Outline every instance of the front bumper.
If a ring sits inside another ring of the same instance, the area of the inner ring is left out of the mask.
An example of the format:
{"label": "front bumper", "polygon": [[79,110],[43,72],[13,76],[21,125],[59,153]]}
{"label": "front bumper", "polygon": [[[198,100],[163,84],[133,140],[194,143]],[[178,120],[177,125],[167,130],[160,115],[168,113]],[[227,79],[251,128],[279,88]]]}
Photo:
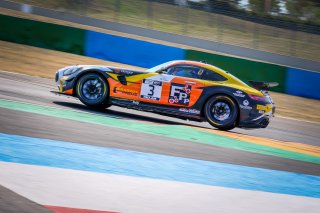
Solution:
{"label": "front bumper", "polygon": [[255,120],[247,121],[240,122],[239,127],[242,128],[265,128],[269,125],[271,117],[267,116],[262,116],[264,117],[260,117],[260,118]]}
{"label": "front bumper", "polygon": [[74,79],[75,75],[64,76],[63,74],[63,70],[60,70],[56,72],[55,77],[55,81],[57,88],[58,86],[58,91],[61,93],[65,93],[69,95],[72,95],[73,93],[73,89]]}

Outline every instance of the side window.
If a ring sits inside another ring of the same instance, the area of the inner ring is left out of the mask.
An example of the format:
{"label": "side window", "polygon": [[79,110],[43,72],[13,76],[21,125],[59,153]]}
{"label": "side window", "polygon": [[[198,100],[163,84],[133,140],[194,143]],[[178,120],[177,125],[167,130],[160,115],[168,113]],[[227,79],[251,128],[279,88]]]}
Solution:
{"label": "side window", "polygon": [[203,69],[198,68],[200,67],[186,66],[175,66],[177,67],[172,67],[167,70],[167,74],[177,76],[186,77],[190,78],[201,79],[201,77],[203,73]]}
{"label": "side window", "polygon": [[213,71],[207,70],[205,70],[202,77],[203,80],[218,81],[225,81],[228,79],[219,74]]}

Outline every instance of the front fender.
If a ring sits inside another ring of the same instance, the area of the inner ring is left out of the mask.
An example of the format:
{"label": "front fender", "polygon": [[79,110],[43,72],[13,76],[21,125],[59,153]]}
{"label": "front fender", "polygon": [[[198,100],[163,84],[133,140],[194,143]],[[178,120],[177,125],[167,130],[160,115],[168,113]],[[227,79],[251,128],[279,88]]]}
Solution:
{"label": "front fender", "polygon": [[68,93],[71,95],[76,96],[75,89],[76,83],[80,77],[81,78],[84,75],[88,73],[97,73],[107,79],[107,78],[111,77],[107,74],[108,71],[96,69],[81,69],[74,74],[67,76],[62,76],[59,80],[60,84],[62,85],[62,89],[61,92],[64,92],[69,91]]}

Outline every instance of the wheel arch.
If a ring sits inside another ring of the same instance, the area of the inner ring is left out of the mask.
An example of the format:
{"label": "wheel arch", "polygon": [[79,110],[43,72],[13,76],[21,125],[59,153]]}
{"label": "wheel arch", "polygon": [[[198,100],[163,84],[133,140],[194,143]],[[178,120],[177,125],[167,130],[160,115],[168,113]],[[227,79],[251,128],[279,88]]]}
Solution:
{"label": "wheel arch", "polygon": [[205,107],[207,103],[212,97],[220,95],[226,96],[235,102],[235,104],[238,110],[237,119],[236,118],[237,125],[239,124],[241,111],[240,109],[238,100],[233,96],[232,97],[232,93],[230,94],[229,92],[223,91],[218,91],[214,93],[212,93],[207,97],[206,98],[204,102],[203,102],[204,104],[202,105],[201,112],[201,116],[204,117],[205,117],[204,113]]}
{"label": "wheel arch", "polygon": [[[75,78],[73,82],[73,87],[72,85],[73,90],[73,94],[71,95],[76,96],[76,87],[78,82],[81,77],[87,74],[94,73],[92,74],[97,74],[101,77],[105,79],[109,78],[109,76],[108,75],[103,73],[102,71],[95,69],[88,69],[90,70],[85,70],[78,74]],[[108,97],[110,93],[110,87],[108,82],[106,79],[107,86],[109,87],[108,94],[109,92]]]}

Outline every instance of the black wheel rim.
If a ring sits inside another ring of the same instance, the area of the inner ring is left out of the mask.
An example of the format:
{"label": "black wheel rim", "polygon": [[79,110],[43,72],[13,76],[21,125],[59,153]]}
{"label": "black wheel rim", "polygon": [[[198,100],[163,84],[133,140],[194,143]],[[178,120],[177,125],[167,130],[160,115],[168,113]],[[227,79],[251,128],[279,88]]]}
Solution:
{"label": "black wheel rim", "polygon": [[228,103],[220,101],[218,101],[213,104],[211,112],[214,119],[219,120],[217,121],[223,122],[229,119],[231,115],[231,108]]}
{"label": "black wheel rim", "polygon": [[89,79],[85,81],[84,80],[81,91],[84,97],[85,98],[91,101],[94,101],[99,99],[103,96],[104,92],[104,83],[99,79]]}

